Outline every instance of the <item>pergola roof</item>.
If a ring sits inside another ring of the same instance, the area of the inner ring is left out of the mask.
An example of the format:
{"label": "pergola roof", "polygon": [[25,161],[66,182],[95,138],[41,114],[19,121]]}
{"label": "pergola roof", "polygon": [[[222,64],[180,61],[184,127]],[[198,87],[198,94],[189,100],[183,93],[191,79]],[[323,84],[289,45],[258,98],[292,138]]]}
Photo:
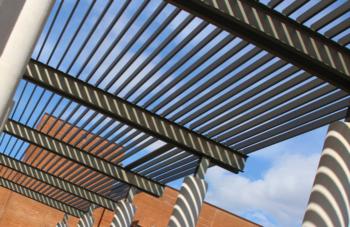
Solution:
{"label": "pergola roof", "polygon": [[[142,1],[85,1],[56,1],[41,35],[34,49],[31,61],[16,91],[14,98],[15,104],[10,115],[11,122],[42,132],[39,125],[45,115],[79,130],[68,136],[68,129],[59,137],[60,129],[44,132],[57,140],[63,140],[72,147],[87,152],[93,151],[96,156],[161,186],[175,180],[194,173],[201,156],[211,158],[211,163],[219,165],[234,172],[241,172],[240,158],[245,159],[245,155],[344,118],[350,101],[348,84],[350,80],[346,76],[346,67],[339,70],[331,65],[323,66],[335,75],[326,75],[325,70],[315,75],[309,74],[308,62],[286,61],[258,47],[259,41],[253,40],[257,46],[241,39],[238,31],[236,37],[224,26],[220,28],[220,21],[214,21],[215,25],[197,17],[202,12],[191,14],[162,0]],[[346,1],[312,1],[298,0],[293,2],[272,0],[253,4],[265,4],[278,13],[278,17],[286,18],[330,45],[349,58],[350,30],[350,3]],[[0,152],[15,159],[23,161],[25,156],[35,154],[26,149],[39,144],[11,130],[8,124],[1,136]],[[93,183],[102,177],[102,173],[92,180],[82,179],[86,171],[80,171],[72,181],[67,167],[66,172],[49,172],[66,180],[116,201],[125,195],[129,185],[113,179],[112,192],[104,192]],[[81,198],[63,196],[60,190],[42,190],[42,184],[35,184],[35,180],[28,177],[14,178],[2,172],[1,176],[23,186],[34,185],[31,189],[54,198],[83,211],[87,211],[88,203],[82,205]],[[99,105],[99,100],[94,98],[108,94],[126,105],[124,114],[108,111],[108,100]],[[79,89],[70,93],[74,83],[93,90],[79,96]],[[43,159],[39,162],[34,157],[28,164],[47,172],[41,162],[50,161]],[[62,85],[44,78],[55,78],[55,74],[65,79]],[[127,111],[135,106],[135,116],[145,117],[139,121]],[[164,131],[147,126],[147,122],[156,126],[164,124]],[[92,97],[89,104],[89,92],[92,96],[94,87],[100,93]],[[116,151],[115,146],[121,147],[115,156],[108,154]],[[83,135],[77,141],[72,142],[79,133]],[[35,64],[43,74],[35,72]],[[180,0],[177,5],[185,7]],[[179,131],[171,133],[172,127]],[[148,191],[140,185],[139,190]],[[198,142],[189,141],[198,137]],[[198,0],[187,2],[203,3]],[[235,163],[228,162],[238,158]]]}

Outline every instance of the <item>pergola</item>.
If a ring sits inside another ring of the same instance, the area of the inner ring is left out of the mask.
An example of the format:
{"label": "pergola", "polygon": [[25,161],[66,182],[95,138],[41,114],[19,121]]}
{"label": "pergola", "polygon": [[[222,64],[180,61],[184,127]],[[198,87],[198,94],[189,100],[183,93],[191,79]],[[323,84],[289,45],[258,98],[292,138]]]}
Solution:
{"label": "pergola", "polygon": [[[70,1],[56,0],[13,98],[14,104],[0,139],[0,185],[74,216],[82,217],[93,205],[115,211],[117,202],[130,196],[130,192],[141,191],[161,197],[165,185],[175,180],[192,175],[202,183],[207,167],[216,165],[238,174],[243,170],[248,154],[344,118],[348,113],[350,85],[350,2],[329,0],[317,1],[297,0],[290,3],[278,0],[265,1],[243,0],[210,0]],[[42,122],[45,114],[79,129],[72,134],[62,128],[43,130],[47,122]],[[48,168],[47,164],[54,156],[61,168]],[[80,132],[84,135],[77,141],[72,141]],[[121,149],[115,154],[109,155],[116,147]],[[36,147],[39,152],[34,152],[29,146]],[[106,181],[112,187],[101,186]],[[205,195],[205,186],[200,197]]]}

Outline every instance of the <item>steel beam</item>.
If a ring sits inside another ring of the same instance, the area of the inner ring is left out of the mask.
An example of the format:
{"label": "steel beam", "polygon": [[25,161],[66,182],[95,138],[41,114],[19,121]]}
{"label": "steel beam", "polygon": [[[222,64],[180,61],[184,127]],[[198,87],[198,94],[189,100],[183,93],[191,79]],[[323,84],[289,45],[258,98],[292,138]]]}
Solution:
{"label": "steel beam", "polygon": [[342,46],[312,30],[254,0],[237,0],[233,1],[223,0],[166,0],[174,5],[208,21],[229,32],[240,37],[273,54],[291,63],[349,93],[350,91],[350,51]]}
{"label": "steel beam", "polygon": [[78,209],[58,201],[54,199],[40,193],[34,191],[28,188],[15,183],[7,179],[0,177],[0,186],[1,186],[22,195],[39,202],[51,207],[59,210],[70,215],[77,217],[79,217],[84,214],[84,211]]}
{"label": "steel beam", "polygon": [[72,146],[38,131],[11,120],[9,120],[4,127],[4,132],[52,152],[63,157],[73,161],[86,167],[128,184],[133,186],[143,191],[156,196],[161,196],[164,189],[163,185],[127,170],[125,168],[116,165],[96,156],[78,149]]}
{"label": "steel beam", "polygon": [[70,182],[57,177],[51,174],[42,171],[42,170],[38,169],[20,161],[14,159],[3,154],[0,154],[0,164],[11,169],[21,173],[27,176],[64,191],[96,204],[111,210],[115,209],[116,202],[112,200],[98,194],[92,191],[86,189]]}
{"label": "steel beam", "polygon": [[79,103],[104,114],[119,121],[129,125],[184,150],[200,156],[207,157],[212,163],[234,172],[243,171],[245,160],[247,156],[237,151],[223,145],[186,128],[126,101],[118,97],[112,95],[104,91],[72,77],[64,73],[38,62],[31,60],[27,66],[24,78],[45,88],[51,90],[64,96],[70,98]]}

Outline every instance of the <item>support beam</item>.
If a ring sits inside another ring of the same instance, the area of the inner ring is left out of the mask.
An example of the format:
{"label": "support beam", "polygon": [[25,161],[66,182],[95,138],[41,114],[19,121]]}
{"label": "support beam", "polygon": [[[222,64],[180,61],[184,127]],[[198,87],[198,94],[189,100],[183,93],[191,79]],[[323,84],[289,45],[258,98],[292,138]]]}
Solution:
{"label": "support beam", "polygon": [[29,177],[33,178],[51,186],[72,194],[86,200],[111,210],[115,210],[115,202],[112,200],[79,186],[74,184],[70,182],[59,178],[51,174],[42,171],[42,170],[38,169],[20,161],[14,159],[3,154],[0,154],[0,164],[13,170],[21,173]]}
{"label": "support beam", "polygon": [[51,207],[59,210],[68,214],[76,217],[80,217],[83,213],[83,211],[63,203],[44,195],[27,188],[17,184],[9,180],[0,177],[0,186],[4,187],[12,191],[44,204]]}
{"label": "support beam", "polygon": [[273,54],[291,63],[349,93],[350,93],[350,51],[331,40],[279,13],[254,0],[237,0],[233,1],[223,0],[166,0],[174,5],[208,21],[229,32],[240,37]]}
{"label": "support beam", "polygon": [[119,121],[129,125],[164,141],[194,154],[207,157],[213,163],[234,172],[243,171],[245,160],[247,156],[241,153],[205,137],[177,124],[150,112],[146,110],[97,88],[50,67],[35,61],[31,60],[27,67],[24,78],[45,88],[69,98],[79,103],[104,114]]}
{"label": "support beam", "polygon": [[205,158],[201,158],[199,161],[199,162],[196,172],[195,176],[201,179],[204,179],[205,178],[205,174],[207,170],[210,165],[210,161],[209,160]]}
{"label": "support beam", "polygon": [[350,225],[350,183],[349,185],[350,177],[350,123],[338,121],[330,124],[324,145],[315,179],[303,221],[303,227],[320,226],[343,226],[345,227]]}
{"label": "support beam", "polygon": [[4,127],[4,132],[52,152],[63,157],[96,171],[135,187],[143,191],[159,197],[164,189],[163,185],[140,175],[124,169],[126,168],[116,165],[89,153],[78,149],[72,146],[40,132],[36,130],[23,125],[14,121],[9,120]]}

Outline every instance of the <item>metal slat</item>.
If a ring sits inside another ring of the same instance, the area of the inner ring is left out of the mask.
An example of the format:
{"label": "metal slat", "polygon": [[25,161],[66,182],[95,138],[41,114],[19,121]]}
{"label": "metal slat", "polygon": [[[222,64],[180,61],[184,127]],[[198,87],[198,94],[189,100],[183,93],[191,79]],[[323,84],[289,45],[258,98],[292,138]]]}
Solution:
{"label": "metal slat", "polygon": [[[229,124],[222,125],[224,123],[231,119],[231,116],[237,116],[242,113],[251,109],[262,103],[267,101],[279,94],[309,79],[310,76],[306,73],[303,73],[277,86],[269,92],[266,92],[261,95],[254,98],[251,102],[247,102],[242,105],[235,108],[234,107],[240,103],[238,102],[245,102],[247,95],[250,99],[250,94],[258,94],[256,91],[262,92],[264,88],[270,88],[274,84],[279,82],[289,76],[294,72],[293,68],[290,68],[277,76],[272,78],[267,82],[262,84],[254,89],[249,92],[251,93],[246,93],[224,106],[214,111],[198,121],[192,124],[191,127],[195,127],[200,126],[197,130],[200,132],[205,132],[214,129],[209,135],[216,135],[217,132],[222,132],[230,128]],[[210,121],[210,119],[223,114],[223,116],[216,120]],[[307,87],[311,88],[311,84],[307,84],[303,87]],[[245,115],[241,117],[248,119]],[[206,124],[202,124],[202,123],[209,122]],[[217,127],[217,124],[222,126]],[[318,82],[321,83],[320,79]],[[238,119],[234,119],[237,121]],[[252,116],[252,114],[249,115]]]}
{"label": "metal slat", "polygon": [[[230,132],[233,137],[226,141],[225,144],[232,145],[266,131],[276,126],[281,125],[286,122],[296,118],[311,111],[322,107],[343,98],[348,94],[342,91],[338,91],[316,101],[309,101],[304,98],[300,101],[299,100],[291,104],[292,106],[291,108],[289,104],[281,107],[275,110],[257,118],[256,119],[238,127]],[[296,107],[302,106],[304,102],[311,102],[300,108]],[[319,90],[310,98],[314,98],[316,94],[318,96]],[[289,112],[287,111],[293,109]]]}
{"label": "metal slat", "polygon": [[304,115],[283,125],[280,125],[264,133],[252,138],[233,146],[242,149],[253,144],[259,143],[261,141],[265,141],[265,140],[285,132],[286,131],[292,129],[290,128],[295,128],[308,123],[323,116],[326,116],[333,113],[345,108],[348,107],[350,99],[344,99],[346,100],[342,100],[335,102],[328,106],[317,110],[313,112]]}
{"label": "metal slat", "polygon": [[330,5],[334,2],[336,1],[334,0],[322,0],[317,3],[312,7],[306,11],[296,18],[296,21],[300,22],[298,23],[303,23],[308,20],[315,15]]}
{"label": "metal slat", "polygon": [[95,171],[102,173],[113,178],[124,182],[132,185],[141,190],[152,194],[157,196],[161,195],[163,190],[163,186],[157,183],[138,175],[126,170],[122,167],[114,165],[98,157],[94,156],[90,154],[77,149],[71,146],[51,137],[23,125],[17,123],[13,121],[8,121],[5,126],[4,131],[10,134],[29,142],[41,147],[63,157],[76,162]]}
{"label": "metal slat", "polygon": [[350,52],[338,44],[307,28],[287,17],[253,0],[238,0],[232,2],[228,1],[224,4],[217,5],[213,0],[166,0],[169,2],[198,16],[215,24],[231,33],[236,34],[250,42],[303,69],[311,74],[315,75],[341,89],[350,92]]}
{"label": "metal slat", "polygon": [[325,36],[331,38],[332,38],[342,32],[345,31],[345,30],[350,28],[350,20],[349,18],[345,20],[334,26],[325,32]]}
{"label": "metal slat", "polygon": [[[155,112],[159,110],[185,91],[192,86],[201,79],[212,72],[219,67],[229,59],[244,49],[248,44],[243,41],[233,47],[222,56],[213,62],[207,67],[202,70],[196,75],[184,84],[183,86],[179,87],[171,94],[163,100],[151,110]],[[244,56],[240,58],[236,59],[229,66],[222,70],[224,75],[225,75],[236,68],[245,61],[257,54],[260,51],[257,47]],[[161,115],[163,116],[167,115],[174,109],[169,108]],[[219,74],[214,77],[220,78],[223,74]],[[169,88],[162,90],[167,91],[172,89],[167,86]]]}
{"label": "metal slat", "polygon": [[[71,206],[84,210],[89,203],[90,202],[78,196],[76,196],[66,191],[60,189],[54,186],[44,183],[41,181],[22,173],[23,169],[19,170],[11,168],[1,164],[0,168],[2,169],[1,176],[2,177],[24,187],[37,192]],[[17,168],[23,167],[21,166],[16,165]]]}
{"label": "metal slat", "polygon": [[41,170],[33,167],[27,164],[2,154],[0,154],[0,164],[12,169],[23,174],[35,179],[72,194],[81,198],[87,200],[103,207],[105,207],[111,210],[115,209],[115,202],[96,193],[64,180],[57,177],[51,174],[44,172]]}
{"label": "metal slat", "polygon": [[[248,119],[256,118],[257,116],[260,122],[265,122],[261,120],[263,119],[267,120],[275,116],[281,115],[291,109],[296,108],[304,103],[313,99],[317,99],[319,96],[324,95],[335,90],[334,86],[323,86],[320,80],[317,79],[313,81],[314,86],[309,87],[310,82],[299,88],[287,93],[265,105],[254,110],[254,111],[244,114],[249,116],[236,119],[229,123],[230,127],[227,124],[225,128],[231,128],[227,131],[221,131],[219,133],[215,133],[216,135],[222,132],[222,134],[216,137],[216,139],[221,140],[225,140],[236,134],[232,131],[236,131],[235,127],[239,127]],[[302,95],[310,90],[315,89],[315,85],[317,90],[310,94],[303,96]],[[292,99],[297,97],[297,99],[285,105],[282,104]],[[243,125],[241,132],[246,129]],[[272,108],[274,111],[269,112]],[[269,115],[269,118],[265,117]]]}
{"label": "metal slat", "polygon": [[318,30],[338,17],[339,17],[344,14],[350,10],[350,2],[348,1],[346,1],[346,2],[334,10],[331,11],[326,15],[322,17],[311,25],[311,29],[316,30]]}
{"label": "metal slat", "polygon": [[49,206],[62,211],[65,213],[69,214],[76,217],[80,217],[84,212],[84,211],[78,209],[67,205],[51,198],[29,189],[25,187],[19,185],[13,182],[8,180],[1,177],[0,178],[0,186],[1,186],[19,194],[23,195],[29,198],[42,203]]}
{"label": "metal slat", "polygon": [[[258,82],[265,77],[269,76],[269,74],[281,68],[287,64],[282,61],[278,61],[266,69],[258,73],[253,77],[248,79],[241,84],[226,92],[219,98],[215,99],[208,103],[204,106],[179,122],[183,125],[193,121],[194,121],[190,126],[191,129],[193,129],[195,124],[199,121],[201,121],[201,115],[205,116],[211,114],[207,111],[211,111],[214,108],[219,105],[224,101],[232,97],[232,94],[237,94],[243,91]],[[218,94],[227,88],[232,85],[235,80],[235,77],[242,77],[241,72],[243,75],[248,72],[245,72],[251,70],[247,68],[247,69],[242,71],[236,75],[231,79],[228,80],[215,88],[210,92],[188,106],[186,109],[194,109],[204,103],[212,97],[212,95],[216,95]],[[241,99],[241,101],[253,96],[260,92],[254,93],[249,91],[243,95],[244,97],[237,99]],[[175,120],[179,115],[184,115],[187,113],[181,110],[179,113],[174,115]],[[240,101],[233,100],[232,104],[239,103]],[[259,91],[261,91],[268,88],[266,87]],[[205,118],[209,121],[210,119]]]}
{"label": "metal slat", "polygon": [[65,96],[73,99],[80,103],[129,125],[181,148],[185,150],[196,154],[203,155],[211,159],[211,161],[227,169],[235,172],[243,169],[246,157],[239,152],[225,147],[214,141],[210,140],[183,127],[158,116],[146,110],[105,92],[88,84],[70,77],[70,76],[32,60],[28,66],[24,77],[29,80]]}
{"label": "metal slat", "polygon": [[290,130],[289,131],[259,143],[248,147],[243,151],[246,153],[250,153],[261,149],[277,143],[302,134],[318,128],[322,126],[326,125],[332,122],[342,119],[346,116],[347,112],[347,108],[337,112],[316,120],[310,123],[304,125],[300,127]]}
{"label": "metal slat", "polygon": [[298,9],[308,2],[308,0],[295,0],[295,1],[286,7],[282,12],[283,14],[287,16],[291,14]]}

